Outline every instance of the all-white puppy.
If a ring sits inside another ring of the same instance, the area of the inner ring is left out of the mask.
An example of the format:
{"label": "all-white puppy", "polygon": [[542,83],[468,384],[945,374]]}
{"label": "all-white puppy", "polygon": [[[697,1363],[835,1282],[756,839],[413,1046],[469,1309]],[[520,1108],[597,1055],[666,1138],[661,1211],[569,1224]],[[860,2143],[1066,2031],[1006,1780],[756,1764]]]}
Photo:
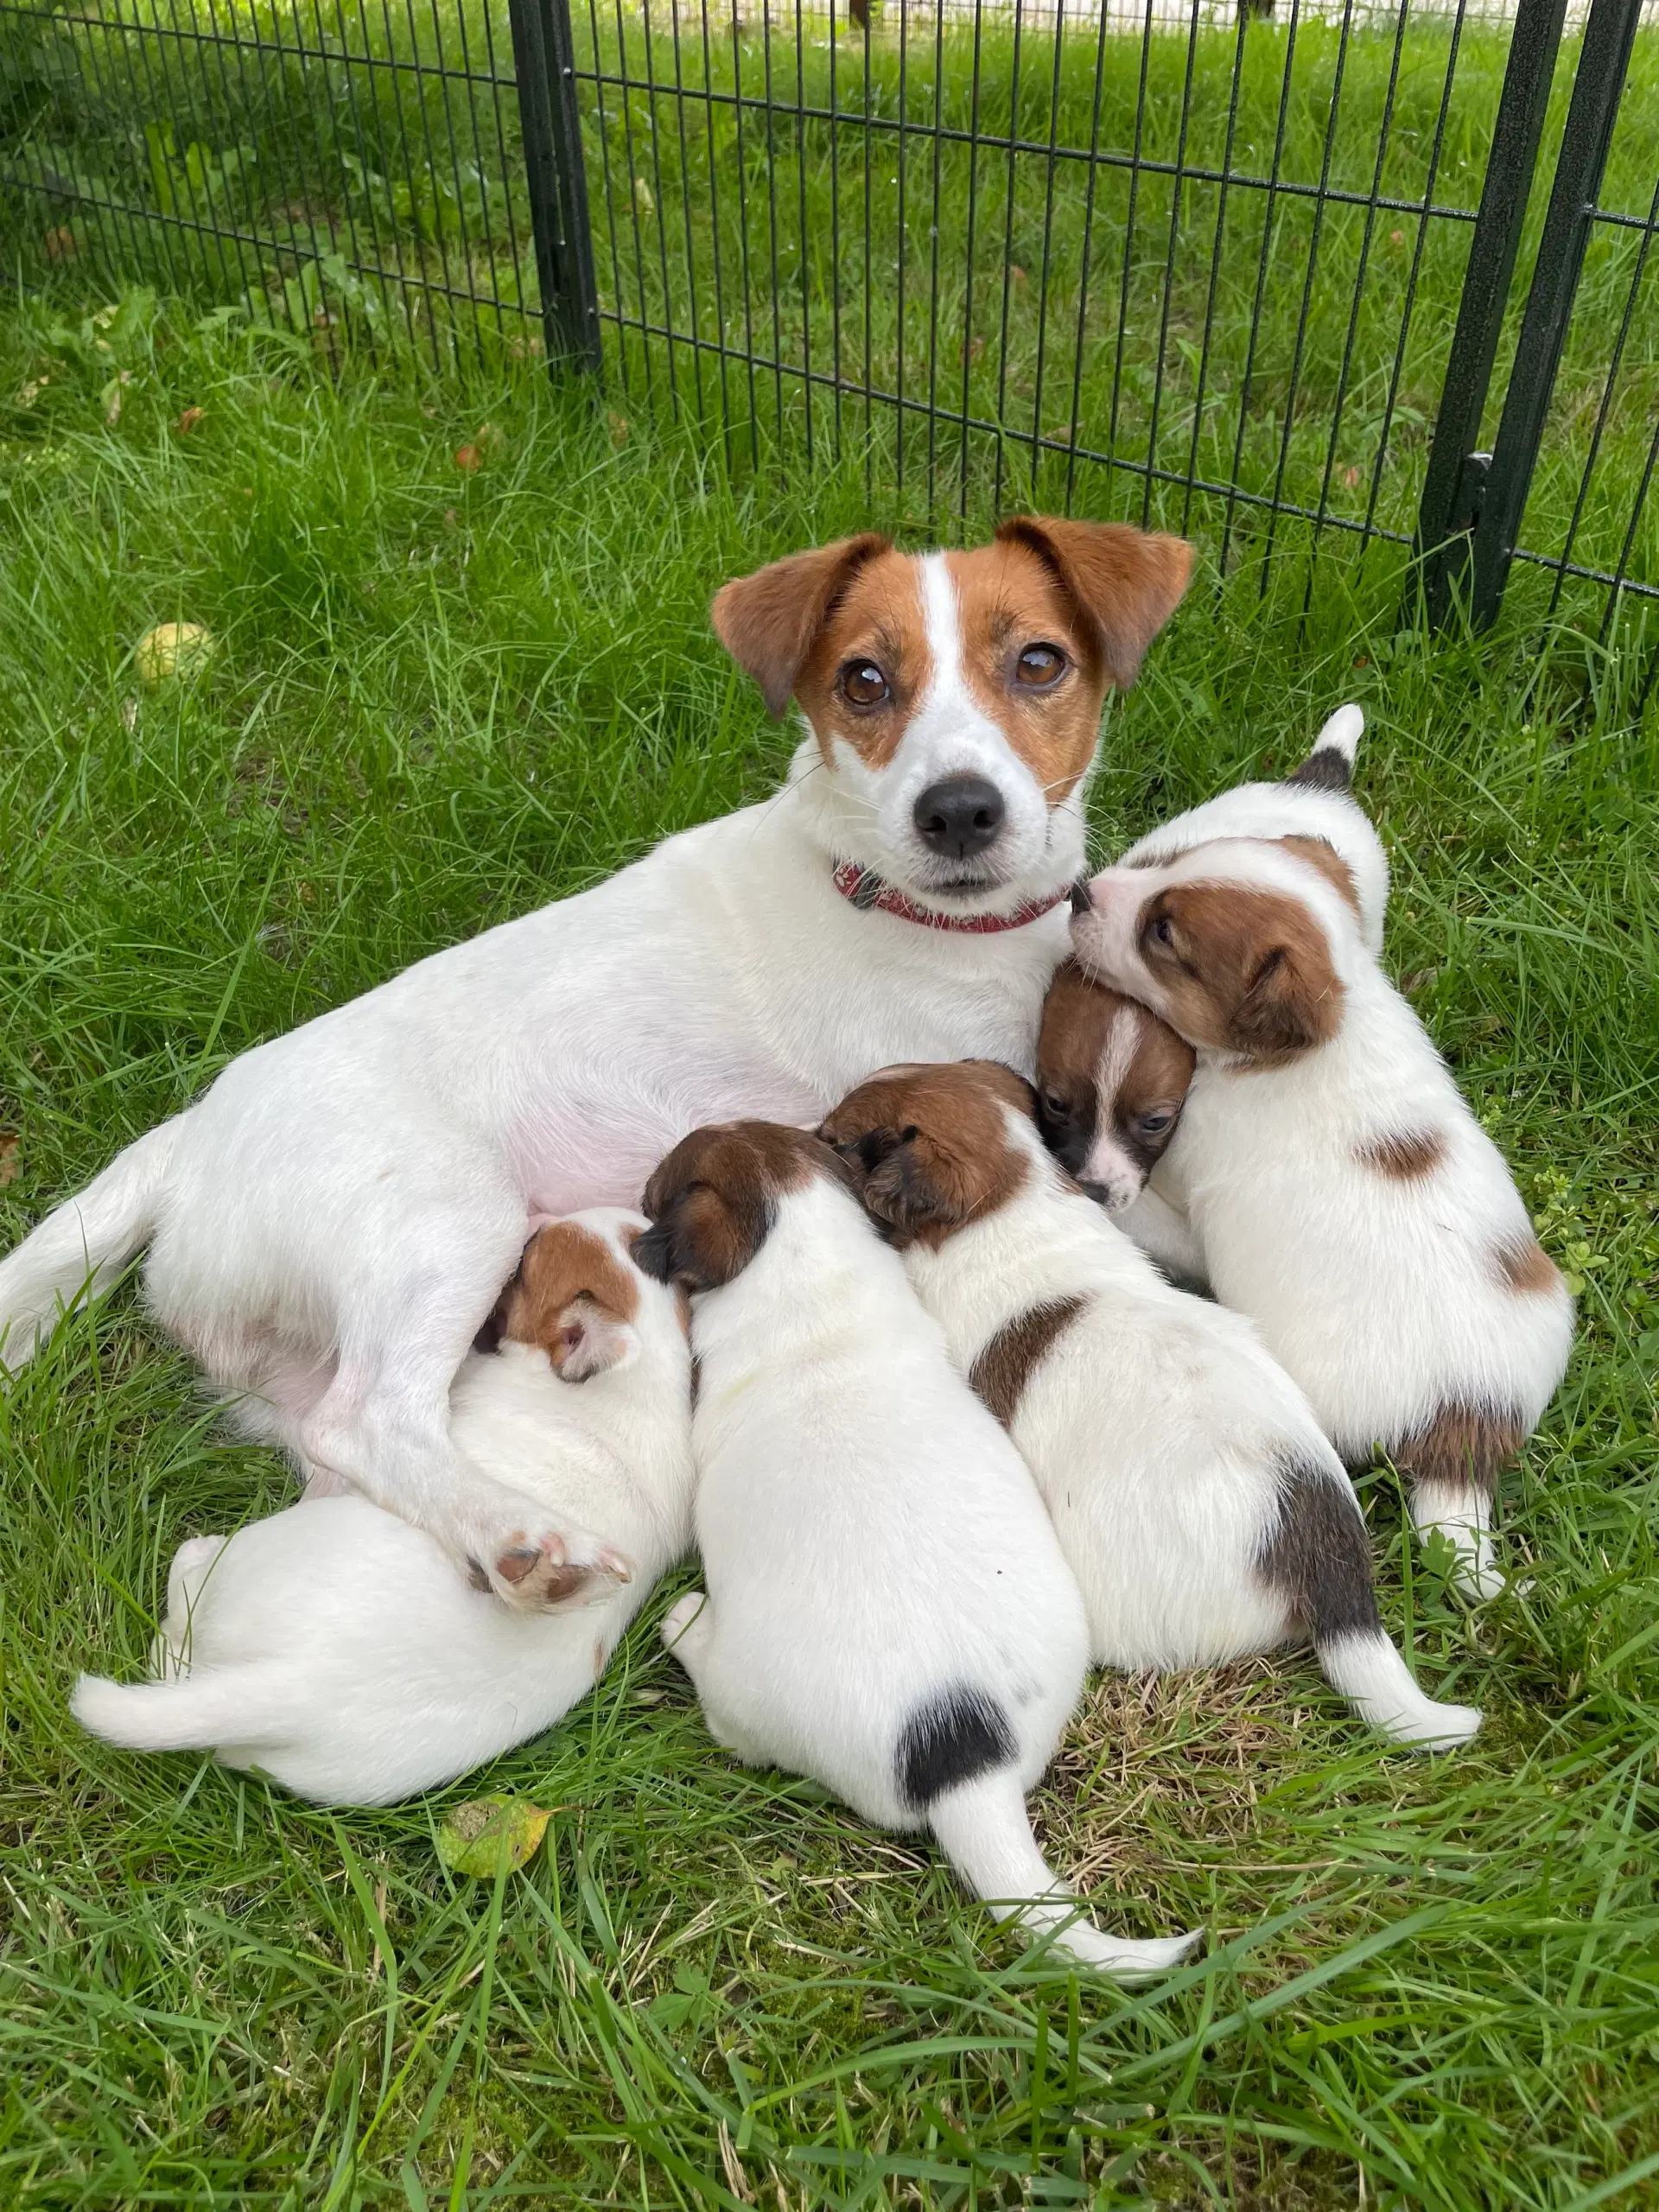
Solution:
{"label": "all-white puppy", "polygon": [[1124,1669],[1201,1667],[1310,1639],[1327,1676],[1374,1726],[1404,1743],[1432,1748],[1466,1740],[1479,1725],[1478,1711],[1427,1699],[1380,1624],[1366,1526],[1347,1474],[1303,1397],[1243,1318],[1173,1287],[1043,1148],[1031,1086],[995,1064],[891,1069],[854,1091],[828,1118],[823,1134],[861,1166],[865,1205],[889,1228],[923,1304],[943,1326],[952,1358],[1009,1433],[1035,1478],[1084,1599],[1096,1662]]}
{"label": "all-white puppy", "polygon": [[950,1366],[938,1326],[923,1311],[856,1196],[855,1176],[823,1142],[798,1130],[745,1122],[694,1133],[652,1176],[645,1203],[657,1226],[635,1248],[640,1262],[695,1292],[693,1338],[700,1378],[694,1423],[697,1536],[709,1585],[670,1611],[663,1637],[693,1678],[711,1733],[748,1764],[772,1763],[818,1778],[875,1826],[931,1830],[960,1873],[1000,1917],[1022,1917],[1077,1961],[1126,1975],[1169,1966],[1194,1938],[1137,1942],[1107,1936],[1084,1921],[1035,1846],[1023,1799],[1047,1765],[1080,1688],[1088,1651],[1082,1602],[1029,1476],[1007,1438]]}
{"label": "all-white puppy", "polygon": [[569,1546],[556,1592],[563,1610],[531,1613],[509,1608],[472,1583],[430,1535],[356,1496],[316,1497],[225,1537],[199,1537],[180,1547],[170,1572],[168,1615],[153,1656],[157,1681],[130,1687],[83,1675],[71,1707],[86,1727],[119,1745],[143,1750],[214,1749],[227,1766],[261,1769],[298,1794],[329,1802],[383,1803],[442,1783],[552,1725],[593,1685],[658,1576],[690,1548],[690,1356],[682,1300],[632,1265],[630,1246],[644,1221],[611,1211],[588,1212],[540,1230],[498,1308],[499,1351],[471,1356],[454,1386],[454,1433],[461,1453],[559,1515]]}
{"label": "all-white puppy", "polygon": [[698,1122],[742,1113],[810,1122],[870,1070],[903,1056],[987,1053],[1029,1066],[1043,991],[1065,945],[1065,891],[1084,861],[1083,799],[1107,687],[1127,684],[1187,584],[1192,548],[1121,526],[1027,518],[1005,522],[990,546],[906,558],[869,533],[791,557],[725,587],[712,609],[715,630],[779,716],[793,696],[807,724],[786,787],[772,799],[675,837],[606,883],[424,961],[378,989],[235,1060],[189,1110],[139,1141],[0,1264],[0,1373],[27,1357],[63,1307],[104,1284],[148,1241],[147,1297],[158,1319],[307,1473],[353,1488],[435,1533],[458,1560],[480,1560],[499,1596],[539,1604],[564,1562],[563,1535],[544,1508],[458,1454],[448,1426],[450,1383],[534,1219],[602,1203],[632,1204],[666,1147]]}
{"label": "all-white puppy", "polygon": [[1175,1139],[1156,1169],[1154,1185],[1186,1220],[1209,1281],[1221,1301],[1253,1319],[1351,1465],[1383,1451],[1410,1477],[1417,1527],[1442,1530],[1458,1548],[1466,1585],[1483,1594],[1498,1586],[1488,1532],[1496,1478],[1535,1426],[1563,1374],[1573,1337],[1573,1305],[1559,1272],[1542,1251],[1502,1156],[1475,1119],[1416,1016],[1380,970],[1359,879],[1379,880],[1380,859],[1351,871],[1363,814],[1343,801],[1344,852],[1306,840],[1294,792],[1277,836],[1264,800],[1255,803],[1256,835],[1197,844],[1165,861],[1158,842],[1093,880],[1071,928],[1082,966],[1150,1007],[1194,1046],[1198,1062]]}

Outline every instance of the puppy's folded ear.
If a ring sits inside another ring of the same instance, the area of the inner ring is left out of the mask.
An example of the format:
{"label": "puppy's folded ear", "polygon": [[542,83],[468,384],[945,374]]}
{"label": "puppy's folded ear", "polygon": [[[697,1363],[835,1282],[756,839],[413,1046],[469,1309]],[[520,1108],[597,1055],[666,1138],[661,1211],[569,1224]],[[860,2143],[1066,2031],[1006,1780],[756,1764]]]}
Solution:
{"label": "puppy's folded ear", "polygon": [[645,1209],[658,1214],[652,1225],[638,1238],[632,1249],[633,1262],[648,1275],[692,1292],[709,1291],[732,1281],[750,1262],[770,1230],[774,1207],[760,1191],[723,1193],[706,1185],[694,1185],[656,1208],[648,1187]]}
{"label": "puppy's folded ear", "polygon": [[582,1382],[600,1373],[624,1366],[637,1355],[639,1346],[635,1330],[585,1293],[570,1302],[558,1315],[556,1331],[549,1347],[549,1357],[556,1373],[567,1382]]}
{"label": "puppy's folded ear", "polygon": [[714,597],[710,620],[721,645],[759,685],[772,720],[781,719],[809,653],[855,574],[870,559],[891,550],[890,539],[870,531],[787,557],[751,575],[728,582]]}
{"label": "puppy's folded ear", "polygon": [[850,1154],[866,1169],[861,1192],[868,1211],[893,1231],[893,1242],[901,1246],[923,1236],[941,1236],[967,1218],[958,1179],[934,1142],[914,1127],[900,1130],[883,1129],[869,1132],[850,1148]]}
{"label": "puppy's folded ear", "polygon": [[1325,1044],[1337,1033],[1344,992],[1322,941],[1312,937],[1303,945],[1277,944],[1269,949],[1255,967],[1246,991],[1231,1013],[1229,1025],[1231,1048],[1261,1060],[1277,1060]]}

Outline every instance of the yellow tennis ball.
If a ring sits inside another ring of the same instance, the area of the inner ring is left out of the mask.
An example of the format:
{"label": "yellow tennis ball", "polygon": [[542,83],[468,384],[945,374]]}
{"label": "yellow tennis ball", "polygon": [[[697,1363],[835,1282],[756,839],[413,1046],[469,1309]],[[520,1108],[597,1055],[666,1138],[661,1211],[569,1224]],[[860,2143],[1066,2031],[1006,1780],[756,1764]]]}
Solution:
{"label": "yellow tennis ball", "polygon": [[164,623],[151,628],[139,641],[136,650],[137,670],[141,682],[153,686],[172,677],[188,678],[201,673],[216,651],[216,640],[205,626],[191,623]]}

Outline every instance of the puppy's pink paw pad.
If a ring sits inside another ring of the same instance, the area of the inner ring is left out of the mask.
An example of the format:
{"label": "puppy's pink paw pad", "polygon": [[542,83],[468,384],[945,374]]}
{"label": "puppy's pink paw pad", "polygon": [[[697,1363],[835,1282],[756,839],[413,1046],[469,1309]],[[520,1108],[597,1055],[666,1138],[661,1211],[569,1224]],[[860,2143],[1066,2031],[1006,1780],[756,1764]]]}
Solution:
{"label": "puppy's pink paw pad", "polygon": [[[514,1547],[497,1558],[496,1571],[503,1579],[516,1586],[524,1583],[538,1567],[548,1561],[552,1549],[550,1544],[545,1551],[527,1546]],[[557,1548],[562,1560],[563,1546]]]}
{"label": "puppy's pink paw pad", "polygon": [[572,1557],[565,1540],[556,1535],[544,1538],[540,1545],[514,1544],[495,1560],[495,1573],[505,1588],[498,1587],[499,1593],[517,1607],[550,1610],[604,1601],[616,1587],[633,1580],[633,1567],[625,1554],[611,1547],[580,1547],[591,1555]]}

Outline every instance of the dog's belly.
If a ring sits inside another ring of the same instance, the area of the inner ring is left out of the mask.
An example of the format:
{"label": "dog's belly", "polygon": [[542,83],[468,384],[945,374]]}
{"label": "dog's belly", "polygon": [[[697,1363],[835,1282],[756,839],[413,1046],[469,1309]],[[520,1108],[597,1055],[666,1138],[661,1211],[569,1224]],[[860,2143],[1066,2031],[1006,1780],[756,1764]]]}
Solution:
{"label": "dog's belly", "polygon": [[602,1109],[574,1103],[552,1122],[524,1133],[518,1165],[531,1214],[561,1215],[597,1205],[637,1206],[651,1173],[669,1150],[692,1129],[711,1122],[751,1118],[812,1126],[826,1109],[810,1085],[756,1058],[753,1062],[665,1071],[655,1086],[642,1083],[623,1103],[613,1099]]}

